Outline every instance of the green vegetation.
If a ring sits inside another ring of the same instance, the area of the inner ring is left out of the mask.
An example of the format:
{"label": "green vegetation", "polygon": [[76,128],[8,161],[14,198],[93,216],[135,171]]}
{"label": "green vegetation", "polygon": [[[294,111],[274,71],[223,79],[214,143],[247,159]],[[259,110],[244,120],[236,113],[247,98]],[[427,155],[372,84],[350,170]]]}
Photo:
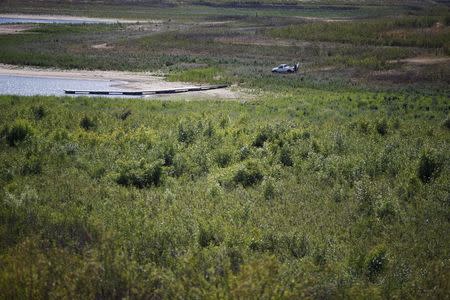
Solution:
{"label": "green vegetation", "polygon": [[171,74],[168,76],[168,80],[173,81],[189,82],[208,83],[230,83],[229,79],[224,78],[223,74],[223,70],[222,70],[217,67],[209,67],[207,68],[196,68]]}
{"label": "green vegetation", "polygon": [[[152,71],[174,81],[233,84],[252,94],[238,101],[196,100],[157,100],[76,97],[0,96],[0,298],[163,299],[417,299],[446,299],[450,293],[450,188],[450,166],[449,45],[448,6],[416,2],[329,0],[304,3],[261,1],[188,1],[182,5],[176,1],[106,3],[66,2],[11,1],[0,7],[1,12],[50,13],[138,19],[137,24],[41,25],[20,34],[0,34],[0,63],[48,67],[111,70]],[[279,64],[300,61],[300,73],[285,75],[271,74],[270,69]],[[428,58],[426,63],[411,63],[409,58]],[[159,23],[145,22],[157,18]]]}
{"label": "green vegetation", "polygon": [[[311,16],[311,8],[298,9],[231,7],[224,10],[213,6],[195,6],[195,13],[188,13],[189,9],[177,5],[164,7],[143,6],[104,6],[102,10],[90,5],[73,4],[64,9],[70,14],[76,7],[78,13],[93,16],[102,16],[101,12],[113,11],[121,12],[136,12],[136,17],[123,15],[143,21],[135,24],[59,25],[41,25],[24,34],[10,35],[0,35],[0,62],[5,63],[46,67],[111,70],[150,71],[167,75],[169,79],[189,82],[238,84],[243,87],[261,89],[270,91],[305,87],[336,90],[346,90],[361,87],[374,90],[395,88],[447,90],[450,72],[449,63],[409,64],[400,61],[403,59],[418,57],[444,57],[449,54],[449,12],[447,6],[433,6],[427,7],[400,5],[388,7],[370,6],[376,13],[369,16],[359,13],[368,7],[348,6],[349,10],[336,9],[332,6],[320,6],[318,13]],[[293,63],[300,61],[300,73],[287,77],[282,77],[271,74],[270,69],[282,62]],[[38,12],[47,13],[52,11],[53,4],[46,8],[35,8]],[[160,16],[161,23],[145,23],[155,17]],[[170,10],[183,11],[183,18],[178,15]],[[351,14],[344,16],[338,14],[346,11]],[[91,15],[85,12],[91,6]],[[104,43],[107,47],[95,47]]]}
{"label": "green vegetation", "polygon": [[10,129],[7,125],[4,127],[2,131],[2,135],[6,140],[10,146],[16,146],[21,142],[23,141],[32,134],[32,129],[28,122],[23,120],[16,120]]}
{"label": "green vegetation", "polygon": [[274,29],[269,32],[270,36],[313,41],[341,42],[345,43],[396,46],[425,47],[428,48],[442,48],[445,54],[450,54],[450,28],[449,30],[450,15],[438,17],[408,17],[397,19],[379,19],[368,21],[342,22],[327,23],[321,22],[311,23],[300,25],[294,25],[283,28]]}
{"label": "green vegetation", "polygon": [[258,101],[244,103],[212,101],[152,101],[87,98],[22,97],[1,96],[0,193],[0,291],[2,298],[58,298],[63,297],[102,298],[252,298],[309,298],[362,297],[441,298],[448,294],[449,218],[448,188],[450,180],[450,131],[444,126],[449,110],[447,97],[400,93],[334,92],[300,89],[276,97],[267,95]]}
{"label": "green vegetation", "polygon": [[[340,1],[333,3],[318,0],[323,3],[317,3],[294,5],[296,3],[274,3],[270,0],[264,1],[219,1],[160,1],[156,2],[142,1],[104,1],[100,4],[94,2],[76,1],[46,1],[45,7],[41,2],[32,0],[26,2],[19,0],[8,0],[8,5],[0,6],[0,13],[16,13],[70,15],[92,17],[121,18],[145,21],[152,20],[180,20],[184,21],[201,20],[222,20],[229,17],[238,18],[253,16],[309,16],[334,17],[370,17],[400,12],[404,13],[408,11],[408,7],[414,11],[426,7],[426,5],[409,6],[402,3],[396,5],[391,1],[383,3],[377,0],[375,4],[367,2],[356,5],[346,5]],[[263,5],[268,2],[273,5]]]}

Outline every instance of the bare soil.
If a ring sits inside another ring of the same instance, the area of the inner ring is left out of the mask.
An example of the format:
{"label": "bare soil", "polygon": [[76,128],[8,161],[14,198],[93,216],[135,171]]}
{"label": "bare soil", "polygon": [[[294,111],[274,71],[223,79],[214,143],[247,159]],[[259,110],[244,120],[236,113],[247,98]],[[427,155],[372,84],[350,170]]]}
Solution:
{"label": "bare soil", "polygon": [[107,44],[107,43],[104,43],[100,44],[92,45],[91,47],[95,49],[112,49],[115,47],[110,45]]}
{"label": "bare soil", "polygon": [[414,58],[409,58],[397,60],[391,60],[387,62],[389,63],[404,63],[422,65],[428,65],[441,64],[450,63],[450,57],[412,57]]}

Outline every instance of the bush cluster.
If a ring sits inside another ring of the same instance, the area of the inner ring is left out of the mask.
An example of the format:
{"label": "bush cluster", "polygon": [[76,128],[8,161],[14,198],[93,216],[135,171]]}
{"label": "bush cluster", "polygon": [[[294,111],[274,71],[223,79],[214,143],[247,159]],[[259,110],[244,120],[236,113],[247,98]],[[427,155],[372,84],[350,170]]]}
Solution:
{"label": "bush cluster", "polygon": [[379,275],[386,269],[388,262],[387,250],[386,249],[384,245],[379,245],[370,251],[365,259],[366,273],[370,280],[374,281],[377,277]]}
{"label": "bush cluster", "polygon": [[143,188],[153,186],[159,186],[161,182],[162,178],[162,169],[163,161],[159,160],[151,163],[142,163],[138,166],[134,165],[127,166],[124,170],[122,170],[116,180],[118,184],[126,186],[134,186],[138,188]]}
{"label": "bush cluster", "polygon": [[3,130],[2,131],[2,136],[4,136],[8,144],[13,147],[18,146],[20,142],[22,142],[28,137],[32,136],[33,134],[33,128],[30,123],[24,120],[16,120],[11,127],[5,126]]}
{"label": "bush cluster", "polygon": [[80,121],[80,127],[84,129],[85,130],[93,130],[95,129],[97,125],[95,121],[91,118],[87,116],[84,116]]}
{"label": "bush cluster", "polygon": [[431,181],[433,178],[437,176],[440,170],[440,162],[437,156],[433,152],[429,151],[424,151],[421,156],[419,161],[419,165],[417,170],[417,174],[419,178],[423,183],[427,183]]}
{"label": "bush cluster", "polygon": [[258,163],[254,161],[247,161],[247,162],[239,167],[233,177],[233,181],[237,184],[240,184],[245,187],[251,186],[259,183],[263,180],[264,176]]}

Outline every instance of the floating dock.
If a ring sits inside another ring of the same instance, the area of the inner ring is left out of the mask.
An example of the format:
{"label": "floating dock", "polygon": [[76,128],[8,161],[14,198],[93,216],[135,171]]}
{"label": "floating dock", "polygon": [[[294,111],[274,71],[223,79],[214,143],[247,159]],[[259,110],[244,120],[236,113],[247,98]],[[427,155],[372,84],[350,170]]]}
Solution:
{"label": "floating dock", "polygon": [[205,86],[193,87],[179,88],[156,90],[132,91],[107,91],[73,90],[64,90],[65,94],[96,95],[118,95],[141,96],[147,95],[166,94],[171,94],[188,92],[203,91],[225,88],[229,85],[213,85],[211,86]]}

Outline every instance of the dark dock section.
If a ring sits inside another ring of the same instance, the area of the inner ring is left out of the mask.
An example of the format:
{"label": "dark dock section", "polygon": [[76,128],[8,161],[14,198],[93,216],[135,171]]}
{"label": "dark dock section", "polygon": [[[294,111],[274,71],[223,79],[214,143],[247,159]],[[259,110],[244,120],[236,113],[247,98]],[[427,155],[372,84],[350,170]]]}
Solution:
{"label": "dark dock section", "polygon": [[165,89],[161,90],[133,91],[100,91],[78,90],[64,90],[66,94],[77,94],[84,95],[82,94],[91,95],[118,95],[141,96],[145,95],[166,94],[171,94],[188,92],[203,91],[224,88],[228,87],[228,85],[213,85],[211,86],[207,86],[191,87],[183,88]]}

